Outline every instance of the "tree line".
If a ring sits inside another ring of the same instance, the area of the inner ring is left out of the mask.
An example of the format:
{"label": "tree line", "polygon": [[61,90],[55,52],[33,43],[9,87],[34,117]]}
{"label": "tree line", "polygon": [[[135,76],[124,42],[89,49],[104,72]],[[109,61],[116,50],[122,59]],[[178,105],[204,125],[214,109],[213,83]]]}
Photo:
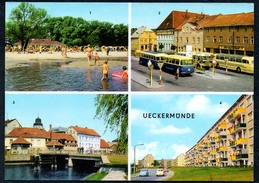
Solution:
{"label": "tree line", "polygon": [[128,46],[128,26],[123,24],[113,24],[109,22],[101,22],[97,20],[93,21],[87,21],[82,18],[75,18],[70,16],[60,17],[50,17],[45,9],[37,8],[33,5],[29,3],[23,2],[17,7],[11,10],[11,12],[8,20],[6,24],[6,35],[10,43],[13,44],[21,40],[21,46],[24,50],[27,48],[28,44],[31,39],[44,39],[47,37],[54,41],[58,41],[63,43],[70,47],[75,46],[84,46],[90,44],[93,46]]}

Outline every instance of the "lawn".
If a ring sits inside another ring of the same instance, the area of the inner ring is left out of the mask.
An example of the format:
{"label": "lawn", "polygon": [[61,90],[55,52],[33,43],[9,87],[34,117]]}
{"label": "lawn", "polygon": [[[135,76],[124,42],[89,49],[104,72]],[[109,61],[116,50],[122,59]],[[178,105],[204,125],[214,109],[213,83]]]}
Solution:
{"label": "lawn", "polygon": [[97,173],[93,175],[86,179],[87,180],[101,180],[109,173]]}
{"label": "lawn", "polygon": [[254,168],[248,168],[228,167],[178,167],[174,167],[169,169],[174,172],[174,176],[173,176],[166,180],[171,181],[250,181],[254,180],[253,173],[254,175]]}
{"label": "lawn", "polygon": [[108,158],[111,164],[118,165],[127,165],[128,163],[128,156],[126,155],[108,155]]}

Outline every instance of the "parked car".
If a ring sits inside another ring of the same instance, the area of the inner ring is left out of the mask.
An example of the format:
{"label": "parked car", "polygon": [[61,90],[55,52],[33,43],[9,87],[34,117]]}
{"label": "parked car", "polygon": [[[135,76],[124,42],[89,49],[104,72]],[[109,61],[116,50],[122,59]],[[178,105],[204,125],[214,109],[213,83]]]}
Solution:
{"label": "parked car", "polygon": [[164,176],[164,170],[162,168],[158,168],[160,169],[157,169],[156,174],[156,176]]}
{"label": "parked car", "polygon": [[164,168],[164,172],[168,172],[169,171],[168,168]]}
{"label": "parked car", "polygon": [[149,174],[148,169],[141,169],[139,175],[139,177],[144,176],[149,176]]}

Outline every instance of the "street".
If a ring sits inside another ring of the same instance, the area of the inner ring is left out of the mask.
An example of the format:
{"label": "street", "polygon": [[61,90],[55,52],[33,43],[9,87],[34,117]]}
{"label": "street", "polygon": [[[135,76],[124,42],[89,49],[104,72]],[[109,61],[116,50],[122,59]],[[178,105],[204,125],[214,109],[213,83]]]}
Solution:
{"label": "street", "polygon": [[[237,73],[233,71],[228,71],[228,75],[226,77],[226,71],[222,69],[215,69],[215,77],[211,74],[194,73],[190,76],[180,76],[177,81],[174,75],[166,72],[162,72],[162,77],[163,85],[158,86],[159,78],[160,70],[153,70],[153,82],[157,85],[153,87],[149,87],[143,80],[150,80],[150,72],[146,66],[140,65],[137,57],[131,57],[131,67],[132,75],[131,90],[134,91],[196,91],[203,92],[207,91],[216,92],[254,92],[254,75],[247,74],[243,73]],[[208,73],[212,73],[210,70]]]}
{"label": "street", "polygon": [[165,172],[165,176],[161,176],[157,177],[156,174],[156,169],[149,169],[149,176],[145,177],[138,177],[140,176],[135,177],[131,177],[132,182],[133,181],[137,180],[142,181],[158,181],[165,180],[170,177],[174,175],[174,172],[170,171],[169,172]]}

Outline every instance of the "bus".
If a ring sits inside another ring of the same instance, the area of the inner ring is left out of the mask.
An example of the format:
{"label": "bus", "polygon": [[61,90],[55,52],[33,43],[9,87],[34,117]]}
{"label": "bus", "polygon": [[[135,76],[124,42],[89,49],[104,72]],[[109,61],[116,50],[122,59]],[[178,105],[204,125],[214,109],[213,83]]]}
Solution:
{"label": "bus", "polygon": [[215,54],[216,67],[221,68],[225,68],[236,71],[237,72],[241,72],[245,73],[254,74],[254,57],[238,55],[226,54]]}
{"label": "bus", "polygon": [[192,52],[178,52],[175,54],[183,56],[192,57]]}
{"label": "bus", "polygon": [[164,57],[164,63],[162,69],[166,71],[168,71],[173,74],[176,74],[177,70],[178,67],[179,69],[179,76],[184,75],[190,75],[194,72],[194,68],[193,59],[189,57],[178,55],[167,55],[165,56]]}
{"label": "bus", "polygon": [[163,62],[164,58],[167,54],[158,52],[150,51],[142,51],[138,53],[139,55],[139,64],[141,64],[147,66],[148,66],[148,61],[150,60],[152,63],[154,67],[154,69],[159,69],[159,67],[157,63],[159,62]]}
{"label": "bus", "polygon": [[212,66],[212,60],[214,56],[213,53],[202,52],[200,53],[194,53],[193,52],[192,57],[194,61],[194,65],[197,67],[195,68],[199,68],[210,69]]}

